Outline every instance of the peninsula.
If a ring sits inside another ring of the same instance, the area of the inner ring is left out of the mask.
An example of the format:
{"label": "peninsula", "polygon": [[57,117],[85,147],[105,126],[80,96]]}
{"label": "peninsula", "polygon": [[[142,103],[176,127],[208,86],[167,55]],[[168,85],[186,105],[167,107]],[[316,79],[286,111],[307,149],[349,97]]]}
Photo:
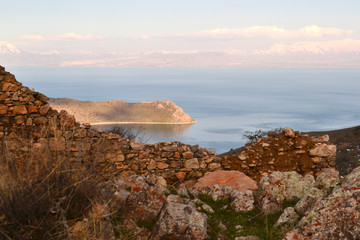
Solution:
{"label": "peninsula", "polygon": [[121,100],[93,101],[82,101],[69,98],[50,98],[49,103],[53,109],[59,110],[66,110],[69,114],[74,115],[79,122],[87,122],[93,125],[108,124],[113,124],[120,123],[125,124],[129,123],[134,124],[138,123],[145,124],[188,124],[196,122],[196,121],[183,111],[184,110],[174,103],[168,100],[154,101],[134,103],[129,103]]}

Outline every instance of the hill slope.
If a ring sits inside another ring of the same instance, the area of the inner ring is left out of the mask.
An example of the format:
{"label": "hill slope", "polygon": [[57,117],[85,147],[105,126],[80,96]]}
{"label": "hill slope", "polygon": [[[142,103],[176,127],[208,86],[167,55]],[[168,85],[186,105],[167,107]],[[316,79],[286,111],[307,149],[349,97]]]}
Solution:
{"label": "hill slope", "polygon": [[53,109],[59,110],[66,110],[69,114],[74,115],[77,120],[81,122],[88,122],[92,124],[107,123],[119,123],[123,122],[128,123],[170,123],[168,124],[192,123],[196,121],[192,118],[173,102],[167,100],[133,103],[128,103],[124,101],[115,100],[99,102],[95,101],[83,101],[67,98],[50,98],[49,103]]}

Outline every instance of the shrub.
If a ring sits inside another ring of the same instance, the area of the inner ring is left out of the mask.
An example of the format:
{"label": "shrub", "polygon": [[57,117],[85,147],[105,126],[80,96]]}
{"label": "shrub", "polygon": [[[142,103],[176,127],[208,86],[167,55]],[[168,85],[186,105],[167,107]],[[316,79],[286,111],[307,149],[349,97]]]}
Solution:
{"label": "shrub", "polygon": [[137,141],[141,143],[146,143],[148,140],[145,135],[144,130],[141,128],[136,128],[127,127],[115,126],[110,129],[106,131],[109,132],[120,135],[120,137],[125,138],[131,140]]}
{"label": "shrub", "polygon": [[71,225],[77,221],[82,219],[92,207],[92,203],[95,202],[100,193],[99,186],[100,179],[91,168],[78,165],[71,163],[65,154],[56,153],[49,151],[42,151],[40,155],[34,155],[22,160],[21,164],[18,164],[16,160],[9,157],[12,154],[6,154],[7,149],[3,149],[3,153],[0,159],[0,175],[2,178],[0,184],[0,239],[64,239],[68,237],[68,230]]}
{"label": "shrub", "polygon": [[249,141],[246,143],[253,143],[257,141],[258,139],[269,136],[274,136],[281,133],[283,129],[281,128],[274,128],[276,129],[268,130],[257,130],[253,132],[249,131],[245,131],[243,135],[243,138],[247,139]]}

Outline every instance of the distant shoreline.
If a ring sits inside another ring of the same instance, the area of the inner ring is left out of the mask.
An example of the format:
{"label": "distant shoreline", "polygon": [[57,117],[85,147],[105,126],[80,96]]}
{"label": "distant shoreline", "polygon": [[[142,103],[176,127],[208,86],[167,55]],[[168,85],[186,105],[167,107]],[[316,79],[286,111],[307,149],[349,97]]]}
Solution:
{"label": "distant shoreline", "polygon": [[90,125],[103,125],[120,124],[138,124],[155,125],[173,125],[188,124],[192,124],[198,122],[195,120],[191,122],[106,122],[90,123]]}

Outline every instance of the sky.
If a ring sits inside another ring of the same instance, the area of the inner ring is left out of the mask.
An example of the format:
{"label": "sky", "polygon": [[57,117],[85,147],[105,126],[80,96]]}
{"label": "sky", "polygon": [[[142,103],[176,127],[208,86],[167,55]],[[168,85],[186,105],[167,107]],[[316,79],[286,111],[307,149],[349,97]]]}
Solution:
{"label": "sky", "polygon": [[239,0],[166,0],[133,0],[129,1],[115,0],[50,0],[0,0],[1,7],[0,22],[0,64],[8,66],[103,67],[139,66],[178,67],[345,67],[360,67],[360,0],[354,0]]}

